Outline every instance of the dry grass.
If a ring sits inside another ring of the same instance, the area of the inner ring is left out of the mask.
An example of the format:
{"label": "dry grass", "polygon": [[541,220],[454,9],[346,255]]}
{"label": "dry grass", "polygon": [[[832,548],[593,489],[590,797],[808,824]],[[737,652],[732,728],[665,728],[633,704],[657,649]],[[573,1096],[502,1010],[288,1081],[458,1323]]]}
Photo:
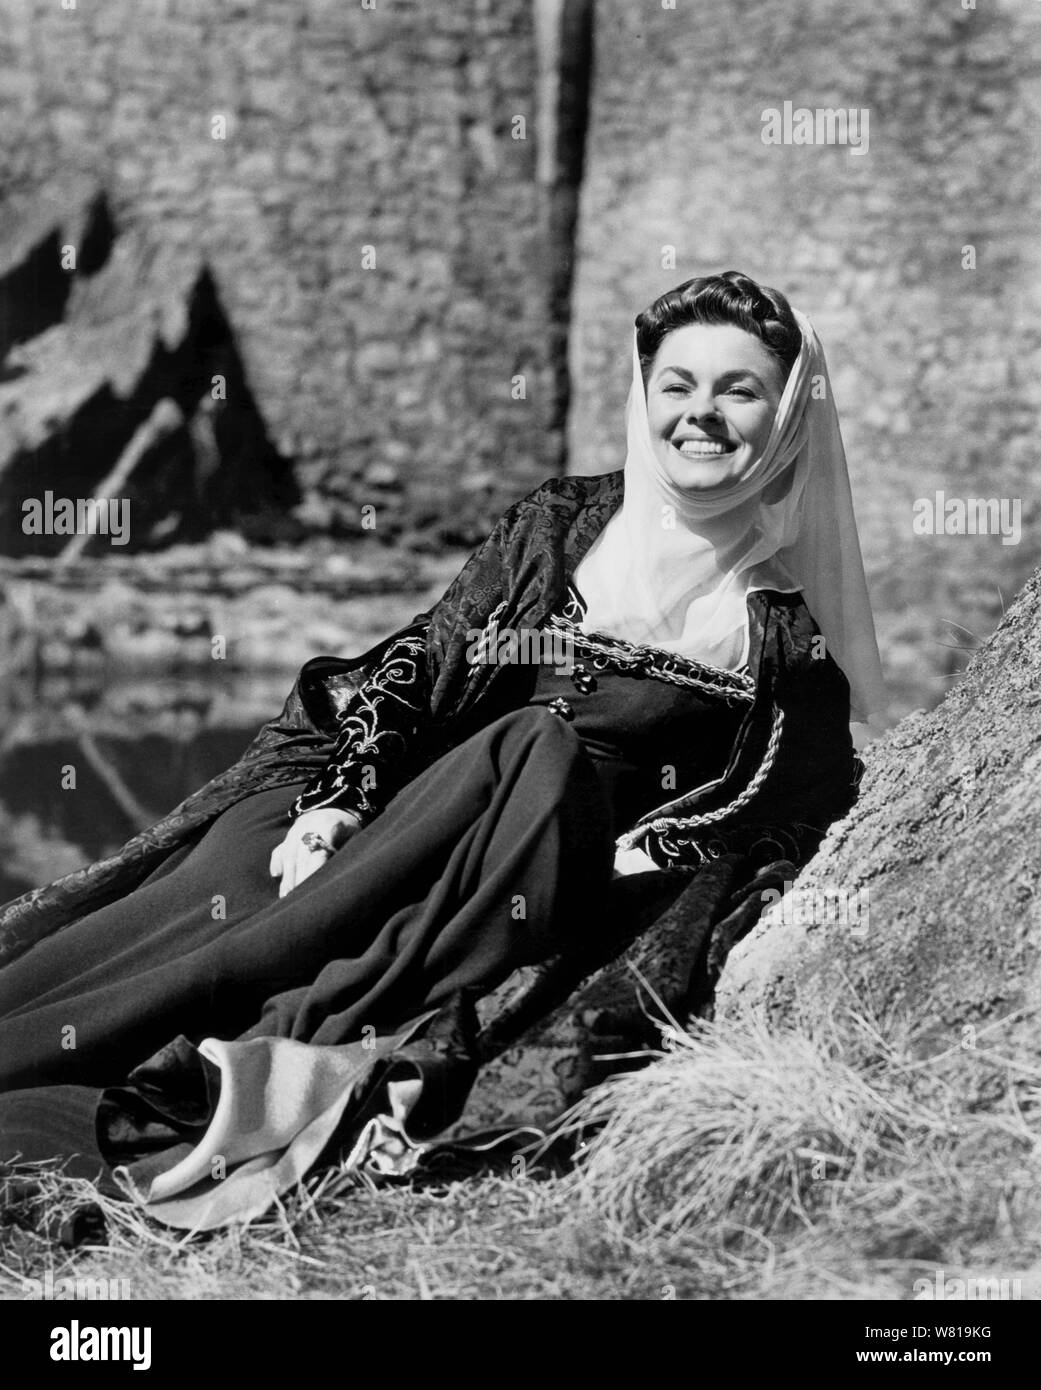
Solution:
{"label": "dry grass", "polygon": [[572,1183],[580,1209],[600,1216],[612,1239],[674,1248],[679,1241],[750,1274],[758,1296],[795,1297],[828,1283],[854,1297],[907,1296],[915,1277],[940,1265],[1028,1270],[1041,1257],[1041,1072],[1008,1080],[1001,1108],[978,1110],[976,1074],[1005,1070],[994,1029],[989,1046],[918,1060],[914,1030],[848,1010],[819,1029],[770,1033],[756,1016],[671,1032],[672,1047],[648,1070],[616,1076],[588,1096],[569,1119],[571,1127],[596,1130]]}
{"label": "dry grass", "polygon": [[[414,1186],[375,1188],[355,1177],[326,1172],[266,1219],[245,1228],[187,1241],[143,1218],[129,1205],[101,1200],[90,1185],[44,1170],[30,1193],[10,1190],[0,1281],[4,1297],[23,1297],[26,1278],[125,1278],[132,1298],[625,1299],[696,1298],[907,1298],[915,1278],[939,1267],[1012,1272],[1028,1271],[1041,1254],[1040,1072],[1007,1088],[1004,1107],[981,1112],[968,1105],[967,1069],[1002,1065],[983,1048],[933,1064],[915,1060],[912,1034],[847,1013],[820,1030],[771,1034],[754,1018],[675,1031],[672,1046],[648,1068],[616,1077],[589,1095],[562,1127],[562,1141],[588,1140],[574,1170],[546,1150],[472,1174],[443,1164]],[[89,1202],[99,1203],[107,1220],[107,1243],[66,1250],[52,1237]]]}

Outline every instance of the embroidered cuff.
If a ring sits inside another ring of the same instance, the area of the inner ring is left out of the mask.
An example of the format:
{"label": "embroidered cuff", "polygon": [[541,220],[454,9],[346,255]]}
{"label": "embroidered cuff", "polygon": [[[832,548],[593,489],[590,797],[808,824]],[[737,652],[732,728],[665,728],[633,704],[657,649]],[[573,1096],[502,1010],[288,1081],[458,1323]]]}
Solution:
{"label": "embroidered cuff", "polygon": [[395,772],[418,729],[426,707],[426,676],[425,641],[412,635],[390,643],[378,668],[355,694],[340,716],[338,735],[328,763],[320,775],[309,784],[294,803],[289,814],[294,817],[316,809],[333,807],[357,814],[365,824],[376,816],[394,790]]}
{"label": "embroidered cuff", "polygon": [[817,828],[798,824],[785,825],[751,823],[722,830],[708,829],[699,834],[690,834],[678,826],[674,831],[667,827],[659,831],[649,830],[641,846],[662,868],[694,868],[729,853],[736,853],[751,857],[757,867],[782,858],[800,865],[812,856],[823,834]]}

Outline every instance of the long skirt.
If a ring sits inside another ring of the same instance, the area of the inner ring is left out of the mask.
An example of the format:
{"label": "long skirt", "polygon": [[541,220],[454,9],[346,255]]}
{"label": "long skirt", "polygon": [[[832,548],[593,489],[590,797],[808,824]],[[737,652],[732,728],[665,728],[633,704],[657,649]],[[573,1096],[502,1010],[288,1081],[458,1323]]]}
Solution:
{"label": "long skirt", "polygon": [[41,1104],[56,1086],[71,1105],[74,1089],[119,1086],[130,1070],[181,1034],[192,1043],[206,1038],[277,1037],[318,1044],[339,1044],[389,1030],[469,989],[479,995],[496,987],[519,965],[536,962],[596,932],[610,883],[613,850],[611,810],[591,759],[573,729],[544,708],[528,706],[507,714],[440,758],[395,795],[378,817],[357,833],[314,874],[280,900],[269,857],[288,829],[288,809],[302,782],[251,795],[222,814],[193,845],[180,850],[132,893],[70,925],[0,971],[0,1091],[32,1089]]}

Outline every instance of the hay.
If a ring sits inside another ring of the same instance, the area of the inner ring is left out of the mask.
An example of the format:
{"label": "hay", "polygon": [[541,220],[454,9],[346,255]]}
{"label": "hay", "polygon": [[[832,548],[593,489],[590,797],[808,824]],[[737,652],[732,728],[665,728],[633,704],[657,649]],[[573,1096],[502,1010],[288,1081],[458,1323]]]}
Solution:
{"label": "hay", "polygon": [[[1009,1083],[1006,1107],[998,1113],[971,1110],[951,1072],[916,1061],[913,1031],[846,1010],[820,1028],[771,1032],[757,1015],[667,1030],[671,1043],[649,1068],[613,1077],[588,1095],[567,1118],[565,1129],[592,1132],[575,1182],[577,1198],[586,1211],[596,1211],[622,1237],[669,1237],[694,1232],[704,1243],[746,1249],[784,1237],[859,1234],[876,1245],[910,1222],[923,1237],[962,1221],[979,1223],[979,1209],[993,1204],[1015,1175],[1025,1185],[1037,1184],[1041,1115],[1016,1103],[1016,1087]],[[999,1054],[982,1048],[965,1054],[964,1067],[1003,1065]]]}

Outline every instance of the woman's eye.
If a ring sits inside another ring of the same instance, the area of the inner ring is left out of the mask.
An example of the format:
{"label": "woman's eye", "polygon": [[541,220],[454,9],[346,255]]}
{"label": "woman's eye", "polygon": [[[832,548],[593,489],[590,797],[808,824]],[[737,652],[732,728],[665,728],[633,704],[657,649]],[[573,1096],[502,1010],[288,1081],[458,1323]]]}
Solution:
{"label": "woman's eye", "polygon": [[673,383],[663,388],[663,392],[667,394],[684,393],[686,389],[684,386],[678,383]]}
{"label": "woman's eye", "polygon": [[754,394],[750,389],[736,386],[729,388],[727,394],[735,394],[743,397],[747,399],[754,399]]}

